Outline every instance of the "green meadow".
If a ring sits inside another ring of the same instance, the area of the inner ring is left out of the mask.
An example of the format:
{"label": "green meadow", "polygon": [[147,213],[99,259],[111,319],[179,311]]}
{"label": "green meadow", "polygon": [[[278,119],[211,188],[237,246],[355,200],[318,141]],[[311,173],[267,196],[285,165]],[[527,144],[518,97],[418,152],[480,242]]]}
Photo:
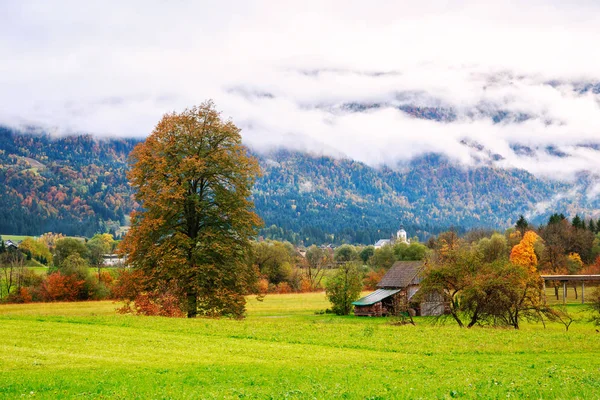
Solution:
{"label": "green meadow", "polygon": [[520,331],[479,327],[461,330],[453,325],[433,325],[431,319],[416,318],[417,326],[397,326],[382,318],[341,317],[317,313],[329,307],[323,293],[311,294],[269,295],[262,302],[250,297],[247,318],[241,321],[222,319],[178,319],[118,315],[112,302],[0,305],[0,398],[22,398],[213,399],[259,398],[278,399],[346,398],[350,399],[439,398],[532,398],[589,399],[600,398],[600,334],[590,322],[585,306],[574,304],[567,306],[577,319],[568,332],[559,324],[525,324]]}

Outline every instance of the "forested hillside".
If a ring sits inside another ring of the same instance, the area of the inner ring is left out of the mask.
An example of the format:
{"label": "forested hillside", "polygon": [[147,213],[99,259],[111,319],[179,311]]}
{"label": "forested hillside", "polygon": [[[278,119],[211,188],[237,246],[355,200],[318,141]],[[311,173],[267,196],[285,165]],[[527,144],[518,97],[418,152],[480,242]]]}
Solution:
{"label": "forested hillside", "polygon": [[339,243],[343,242],[372,243],[381,238],[388,238],[402,223],[411,236],[418,235],[422,240],[428,236],[453,227],[459,230],[476,227],[503,228],[512,225],[520,213],[525,213],[535,205],[569,188],[566,184],[542,181],[524,171],[484,167],[469,169],[454,165],[444,158],[433,154],[415,159],[408,165],[398,170],[388,168],[376,169],[351,160],[336,160],[329,157],[316,157],[294,152],[280,151],[260,157],[264,175],[255,186],[255,201],[260,214],[266,221],[265,235],[277,238]]}
{"label": "forested hillside", "polygon": [[[258,213],[266,223],[261,235],[268,238],[285,239],[297,243],[372,243],[378,239],[389,237],[402,223],[411,236],[419,235],[422,239],[453,226],[459,230],[475,227],[501,228],[511,225],[519,214],[528,212],[538,205],[572,189],[572,185],[541,180],[524,171],[485,166],[469,169],[454,165],[442,157],[432,154],[418,158],[398,169],[385,168],[377,169],[358,162],[280,150],[274,153],[258,155],[263,173],[255,185],[254,198]],[[125,176],[127,155],[138,141],[134,139],[96,139],[87,135],[52,138],[46,135],[24,134],[0,128],[0,233],[37,235],[49,231],[88,236],[101,231],[113,231],[126,222],[126,217],[136,206]],[[581,204],[564,197],[548,211],[587,214],[593,204]]]}
{"label": "forested hillside", "polygon": [[91,236],[96,232],[110,230],[115,231],[118,226],[125,223],[125,218],[132,210],[134,206],[125,174],[127,156],[137,141],[130,139],[97,140],[88,135],[72,136],[54,139],[46,135],[19,134],[0,127],[0,205],[0,231],[4,233],[35,235],[50,231],[73,235]]}

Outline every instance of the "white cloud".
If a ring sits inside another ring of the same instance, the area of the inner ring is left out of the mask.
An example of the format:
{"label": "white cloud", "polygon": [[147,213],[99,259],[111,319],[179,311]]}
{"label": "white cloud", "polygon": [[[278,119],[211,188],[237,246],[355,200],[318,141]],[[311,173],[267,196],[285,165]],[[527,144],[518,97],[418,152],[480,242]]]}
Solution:
{"label": "white cloud", "polygon": [[[593,49],[600,40],[600,6],[594,1],[534,1],[526,2],[438,1],[424,5],[406,1],[383,1],[372,4],[356,1],[307,2],[299,3],[264,1],[240,2],[175,2],[143,1],[98,3],[70,1],[51,2],[14,0],[0,3],[0,123],[12,125],[39,125],[61,132],[90,132],[101,135],[147,135],[163,114],[213,98],[221,110],[243,128],[245,142],[262,150],[279,146],[349,157],[374,165],[404,161],[427,152],[440,152],[467,164],[495,153],[503,157],[498,166],[523,168],[537,175],[572,180],[580,170],[600,174],[600,152],[577,145],[600,142],[600,95],[573,90],[581,83],[600,83],[600,54]],[[439,122],[414,118],[396,108],[406,104],[425,107],[442,107],[457,115],[452,121]],[[350,113],[343,105],[381,103],[378,109]],[[484,152],[460,144],[465,139],[485,146]],[[531,148],[531,156],[513,151],[514,143]],[[490,114],[508,112],[507,119],[493,124]],[[558,157],[545,150],[550,145],[568,156]]]}

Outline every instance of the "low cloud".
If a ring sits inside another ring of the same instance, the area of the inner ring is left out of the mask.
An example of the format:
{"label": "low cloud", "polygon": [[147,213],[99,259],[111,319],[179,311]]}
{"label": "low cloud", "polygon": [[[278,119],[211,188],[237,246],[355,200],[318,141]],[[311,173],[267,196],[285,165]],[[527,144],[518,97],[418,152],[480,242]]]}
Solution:
{"label": "low cloud", "polygon": [[[487,164],[505,168],[520,168],[542,177],[575,181],[582,170],[600,176],[600,54],[592,46],[600,41],[600,8],[595,1],[572,2],[532,1],[527,4],[465,1],[441,2],[420,6],[410,2],[383,1],[371,6],[359,1],[305,2],[294,7],[272,2],[128,2],[107,7],[78,2],[7,1],[0,4],[0,86],[0,123],[16,127],[39,126],[56,133],[86,132],[116,136],[146,136],[163,114],[213,98],[220,109],[243,129],[244,142],[261,151],[282,147],[355,159],[373,165],[397,165],[425,153],[438,152],[466,165]],[[589,185],[588,196],[600,195],[599,186]]]}

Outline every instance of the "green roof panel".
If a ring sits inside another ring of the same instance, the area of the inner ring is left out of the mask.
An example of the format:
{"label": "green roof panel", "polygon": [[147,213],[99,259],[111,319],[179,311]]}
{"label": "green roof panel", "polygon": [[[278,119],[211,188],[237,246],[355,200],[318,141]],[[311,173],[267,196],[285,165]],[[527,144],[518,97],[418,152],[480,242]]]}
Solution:
{"label": "green roof panel", "polygon": [[401,289],[391,289],[393,290],[385,289],[379,289],[374,292],[352,303],[353,305],[358,306],[367,306],[372,305],[380,301],[401,291]]}

